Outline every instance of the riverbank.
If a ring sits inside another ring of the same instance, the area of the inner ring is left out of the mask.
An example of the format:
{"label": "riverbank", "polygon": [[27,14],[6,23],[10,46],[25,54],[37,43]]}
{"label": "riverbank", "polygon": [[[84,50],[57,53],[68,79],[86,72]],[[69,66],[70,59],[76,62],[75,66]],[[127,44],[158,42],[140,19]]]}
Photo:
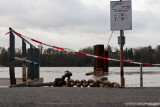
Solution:
{"label": "riverbank", "polygon": [[45,107],[43,106],[50,107],[56,106],[67,107],[85,107],[89,106],[98,107],[107,107],[105,106],[114,107],[135,106],[147,106],[146,103],[150,106],[160,106],[160,96],[159,98],[160,92],[160,88],[120,88],[116,89],[112,88],[65,88],[59,87],[61,88],[51,87],[42,87],[34,88],[25,87],[21,88],[0,88],[0,105],[1,107],[6,106],[14,106],[18,107],[22,106],[26,107],[30,106],[31,107]]}

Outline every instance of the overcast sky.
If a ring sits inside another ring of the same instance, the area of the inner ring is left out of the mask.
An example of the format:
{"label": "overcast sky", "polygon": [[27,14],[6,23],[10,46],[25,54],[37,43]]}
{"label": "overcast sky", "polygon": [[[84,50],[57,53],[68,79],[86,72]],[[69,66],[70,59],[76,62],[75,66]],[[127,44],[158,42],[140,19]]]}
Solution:
{"label": "overcast sky", "polygon": [[[77,49],[84,48],[88,46],[92,46],[96,44],[103,44],[106,46],[109,39],[111,33],[110,26],[110,0],[0,0],[0,46],[8,48],[9,44],[9,36],[3,35],[8,32],[8,28],[11,27],[20,33],[43,42],[53,45],[77,50]],[[126,42],[125,47],[131,48],[142,46],[150,46],[155,47],[160,44],[160,11],[159,13],[160,7],[160,0],[132,0],[132,6],[133,30],[125,31]],[[115,31],[111,40],[109,44],[113,47],[119,47],[117,42],[117,38],[119,35],[119,31]],[[21,40],[17,38],[16,41],[16,47],[21,47]],[[39,44],[34,44],[37,46]]]}

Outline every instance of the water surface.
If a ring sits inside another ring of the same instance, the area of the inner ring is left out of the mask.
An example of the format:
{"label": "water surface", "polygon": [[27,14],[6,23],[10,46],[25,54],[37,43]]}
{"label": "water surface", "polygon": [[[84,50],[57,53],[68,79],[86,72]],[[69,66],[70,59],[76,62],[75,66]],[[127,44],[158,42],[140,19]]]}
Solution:
{"label": "water surface", "polygon": [[[93,71],[93,67],[41,67],[40,70],[40,77],[42,77],[44,78],[44,82],[52,82],[56,79],[54,78],[61,78],[64,73],[64,71],[68,70],[73,73],[71,78],[75,80],[76,79],[80,80],[84,79],[88,80],[89,79],[94,79],[96,78],[92,75],[88,76],[84,75],[88,72]],[[143,67],[143,83],[144,87],[160,87],[160,67]],[[124,67],[124,74],[126,87],[139,87],[140,85],[140,68],[138,67]],[[113,82],[117,82],[120,83],[120,68],[118,67],[110,67],[109,69],[109,73],[107,77],[108,77],[109,81]],[[7,67],[0,67],[0,78],[9,78],[9,68]],[[15,74],[16,78],[21,78],[22,76],[22,68],[20,67],[15,67]]]}

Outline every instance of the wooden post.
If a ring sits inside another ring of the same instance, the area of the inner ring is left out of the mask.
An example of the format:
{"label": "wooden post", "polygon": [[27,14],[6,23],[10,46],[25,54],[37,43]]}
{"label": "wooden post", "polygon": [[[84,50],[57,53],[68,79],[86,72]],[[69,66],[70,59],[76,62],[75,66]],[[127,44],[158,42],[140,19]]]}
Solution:
{"label": "wooden post", "polygon": [[[96,74],[95,70],[100,68],[101,69],[102,69],[104,73],[104,60],[102,59],[95,59],[94,62],[94,75],[96,75]],[[104,56],[104,45],[95,45],[94,48],[94,54],[97,56]]]}
{"label": "wooden post", "polygon": [[[27,63],[27,78],[30,79],[31,77],[31,63]],[[32,50],[28,49],[28,55],[27,59],[31,61],[31,52],[30,51]]]}
{"label": "wooden post", "polygon": [[27,77],[32,79],[33,81],[34,79],[34,70],[33,57],[34,59],[33,54],[33,49],[32,45],[30,45],[30,49],[28,49],[28,60],[32,61],[32,63],[28,63],[28,70]]}
{"label": "wooden post", "polygon": [[34,51],[33,53],[34,50],[32,46],[30,44],[30,53],[31,57],[30,55],[31,59],[32,62],[30,66],[31,74],[31,80],[34,80],[34,63],[33,65],[34,59]]}
{"label": "wooden post", "polygon": [[35,48],[34,50],[33,48],[33,57],[34,55],[33,60],[35,62],[39,64],[34,64],[34,78],[39,78],[39,69],[40,57],[40,53],[39,49]]}
{"label": "wooden post", "polygon": [[[23,61],[22,64],[22,80],[25,81],[26,81],[26,61]],[[24,40],[22,38],[22,55],[23,59],[26,59],[26,44]]]}
{"label": "wooden post", "polygon": [[12,30],[13,29],[9,28],[10,32],[10,50],[9,48],[10,54],[10,65],[9,69],[10,79],[10,83],[11,85],[15,85],[16,84],[15,71],[15,67],[14,69],[15,64],[14,60],[15,54],[15,37],[13,33],[12,34]]}
{"label": "wooden post", "polygon": [[[104,60],[104,72],[108,72],[109,71],[108,64],[108,60]],[[108,58],[108,51],[106,49],[104,52],[104,57]]]}
{"label": "wooden post", "polygon": [[36,54],[37,55],[36,62],[38,63],[37,66],[37,76],[35,77],[40,78],[40,72],[39,74],[40,68],[40,51],[41,50],[37,49]]}

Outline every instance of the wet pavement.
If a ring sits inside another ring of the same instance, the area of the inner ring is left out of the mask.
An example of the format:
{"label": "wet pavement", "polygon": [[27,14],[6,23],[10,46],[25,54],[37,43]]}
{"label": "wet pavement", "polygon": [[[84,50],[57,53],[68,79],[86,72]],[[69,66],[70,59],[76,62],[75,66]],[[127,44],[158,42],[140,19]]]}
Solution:
{"label": "wet pavement", "polygon": [[120,88],[116,89],[112,88],[65,88],[61,87],[57,88],[53,87],[42,87],[34,88],[24,87],[22,87],[17,88],[0,88],[0,107],[16,107],[29,107],[51,107],[55,106],[62,107],[89,107],[87,106],[96,107],[125,107],[123,106],[129,107],[127,106],[135,107],[139,106],[142,107],[151,106],[155,107],[155,106],[159,107],[160,105],[160,88]]}

